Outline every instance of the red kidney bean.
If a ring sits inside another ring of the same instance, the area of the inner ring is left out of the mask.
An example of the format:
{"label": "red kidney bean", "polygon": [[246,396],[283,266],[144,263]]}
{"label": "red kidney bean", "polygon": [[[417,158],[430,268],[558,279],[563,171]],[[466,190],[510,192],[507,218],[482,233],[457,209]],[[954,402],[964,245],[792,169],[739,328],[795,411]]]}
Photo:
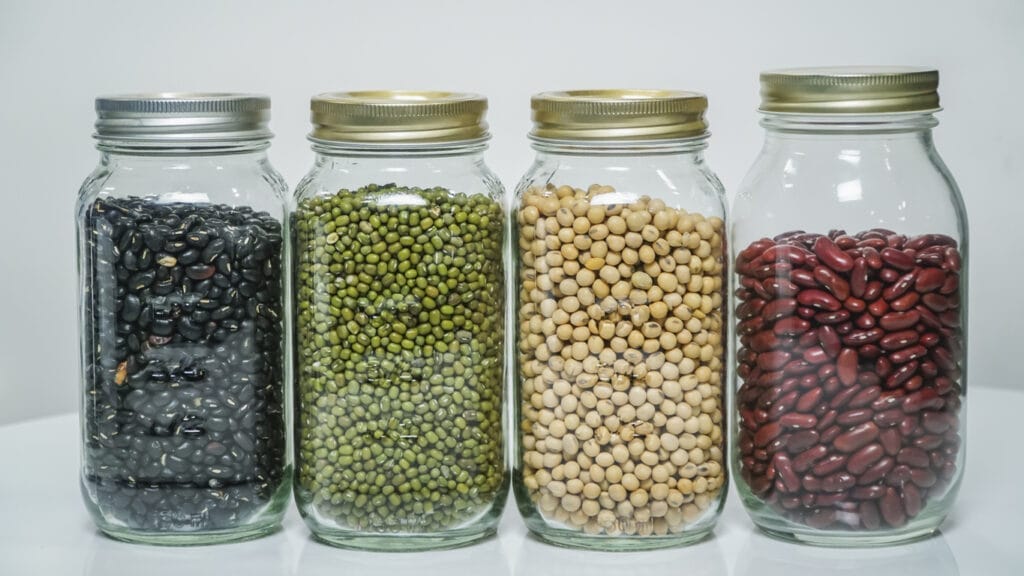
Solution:
{"label": "red kidney bean", "polygon": [[874,500],[867,500],[860,503],[858,507],[859,519],[864,528],[868,530],[876,530],[881,527],[881,519],[878,507]]}
{"label": "red kidney bean", "polygon": [[867,422],[857,426],[835,438],[834,447],[841,452],[848,453],[858,450],[865,445],[872,442],[878,438],[879,432],[879,428],[872,422]]}
{"label": "red kidney bean", "polygon": [[897,462],[901,464],[906,464],[918,468],[928,467],[930,463],[928,453],[921,449],[913,446],[909,446],[900,449],[897,455]]}
{"label": "red kidney bean", "polygon": [[878,328],[873,329],[853,331],[843,337],[842,340],[843,344],[855,347],[874,343],[882,339],[886,334],[885,330]]}
{"label": "red kidney bean", "polygon": [[882,458],[866,470],[858,479],[858,485],[872,485],[886,478],[889,472],[895,467],[896,463],[894,458],[886,456]]}
{"label": "red kidney bean", "polygon": [[856,478],[851,474],[844,472],[838,472],[822,478],[822,490],[825,492],[837,493],[846,491],[856,485]]}
{"label": "red kidney bean", "polygon": [[811,470],[814,475],[820,478],[826,477],[844,468],[846,464],[848,457],[844,455],[833,454],[816,463]]}
{"label": "red kidney bean", "polygon": [[863,299],[868,302],[872,302],[880,297],[884,286],[882,282],[877,280],[874,280],[869,282],[866,286],[864,294],[862,298]]}
{"label": "red kidney bean", "polygon": [[801,287],[810,288],[814,288],[818,286],[818,284],[812,272],[802,269],[794,269],[790,274],[790,281]]}
{"label": "red kidney bean", "polygon": [[938,480],[938,478],[934,472],[929,468],[913,468],[910,472],[910,479],[913,483],[922,488],[929,488],[935,485]]}
{"label": "red kidney bean", "polygon": [[811,414],[801,414],[793,412],[786,414],[779,419],[779,424],[788,429],[795,429],[806,430],[813,429],[818,422],[818,418]]}
{"label": "red kidney bean", "polygon": [[868,306],[868,312],[874,316],[878,318],[882,317],[887,314],[890,308],[888,302],[881,299],[877,299]]}
{"label": "red kidney bean", "polygon": [[[903,445],[903,439],[901,434],[897,428],[893,427],[887,427],[879,433],[879,440],[888,455],[895,457]],[[902,422],[902,417],[899,421]]]}
{"label": "red kidney bean", "polygon": [[765,352],[758,355],[757,364],[763,370],[777,370],[783,367],[788,362],[791,357],[790,353],[783,350],[775,350],[770,352]]}
{"label": "red kidney bean", "polygon": [[785,492],[795,492],[799,490],[801,486],[800,478],[793,470],[791,461],[789,457],[783,453],[779,452],[774,455],[773,462],[777,476],[781,481]]}
{"label": "red kidney bean", "polygon": [[869,279],[868,264],[866,257],[856,259],[850,275],[849,286],[849,291],[850,295],[859,298],[863,297]]}
{"label": "red kidney bean", "polygon": [[892,310],[899,311],[904,311],[912,309],[916,305],[920,298],[917,292],[910,292],[894,300],[890,301],[890,306]]}
{"label": "red kidney bean", "polygon": [[943,285],[939,288],[939,293],[945,295],[951,295],[957,292],[959,288],[959,276],[952,274],[946,277],[946,279]]}
{"label": "red kidney bean", "polygon": [[846,348],[840,351],[837,361],[837,374],[841,382],[845,385],[849,386],[856,382],[857,370],[857,351],[851,348]]}
{"label": "red kidney bean", "polygon": [[828,447],[820,444],[806,450],[794,458],[792,462],[794,470],[800,473],[805,472],[813,466],[816,461],[824,457],[828,454]]}
{"label": "red kidney bean", "polygon": [[923,428],[929,432],[935,434],[940,434],[955,426],[955,419],[951,414],[940,412],[926,412],[921,415],[921,423]]}
{"label": "red kidney bean", "polygon": [[929,388],[917,391],[905,397],[902,403],[902,407],[905,413],[911,414],[919,412],[923,410],[937,410],[943,407],[944,403],[943,398],[933,389]]}
{"label": "red kidney bean", "polygon": [[772,329],[775,334],[782,336],[796,337],[806,332],[810,327],[810,322],[804,319],[797,317],[787,317],[776,321]]}
{"label": "red kidney bean", "polygon": [[786,446],[786,450],[792,454],[797,454],[817,444],[819,440],[819,433],[813,430],[802,430],[790,434],[789,439]]}
{"label": "red kidney bean", "polygon": [[946,280],[946,273],[938,268],[925,268],[920,271],[914,285],[914,289],[921,294],[932,292],[940,288]]}
{"label": "red kidney bean", "polygon": [[812,250],[822,263],[839,272],[846,272],[851,270],[853,266],[854,260],[837,246],[833,241],[826,237],[818,237],[813,244]]}
{"label": "red kidney bean", "polygon": [[921,302],[929,309],[937,313],[943,312],[949,309],[949,304],[947,298],[939,294],[931,293],[925,295],[921,298]]}
{"label": "red kidney bean", "polygon": [[765,446],[781,434],[783,430],[781,426],[777,423],[768,423],[761,427],[760,428],[755,435],[754,440],[755,446]]}
{"label": "red kidney bean", "polygon": [[830,269],[824,266],[818,266],[813,271],[813,275],[816,280],[837,299],[841,301],[847,299],[850,295],[850,284]]}
{"label": "red kidney bean", "polygon": [[887,428],[897,426],[904,416],[902,411],[898,409],[892,409],[874,413],[873,421],[880,427]]}
{"label": "red kidney bean", "polygon": [[889,526],[896,527],[903,526],[906,522],[907,518],[902,501],[895,488],[889,487],[879,501],[879,507],[882,517]]}
{"label": "red kidney bean", "polygon": [[887,351],[891,351],[900,350],[918,343],[920,336],[916,330],[903,330],[896,332],[891,332],[882,338],[878,344],[881,348]]}
{"label": "red kidney bean", "polygon": [[852,386],[844,388],[831,397],[829,403],[829,407],[837,410],[845,407],[848,402],[859,392],[859,388]]}
{"label": "red kidney bean", "polygon": [[833,409],[829,411],[827,405],[821,406],[826,409],[825,413],[820,416],[818,425],[815,427],[818,432],[822,433],[826,430],[832,427],[838,415],[838,411]]}
{"label": "red kidney bean", "polygon": [[[851,398],[848,404],[849,408],[860,408],[871,405],[881,394],[881,388],[876,385],[875,385],[862,388]],[[868,411],[873,415],[875,413],[873,409]]]}
{"label": "red kidney bean", "polygon": [[847,470],[852,474],[858,476],[864,473],[873,464],[882,458],[886,453],[884,449],[880,444],[872,443],[862,448],[848,458],[846,465]]}
{"label": "red kidney bean", "polygon": [[850,495],[853,498],[859,500],[875,500],[881,497],[885,492],[885,487],[877,485],[870,485],[868,486],[859,486],[851,490]]}
{"label": "red kidney bean", "polygon": [[876,321],[874,316],[869,313],[865,313],[858,316],[854,321],[855,326],[863,330],[871,329],[876,325]]}
{"label": "red kidney bean", "polygon": [[851,426],[871,420],[874,414],[870,409],[855,409],[853,410],[848,410],[839,414],[836,421],[840,426]]}
{"label": "red kidney bean", "polygon": [[798,303],[804,306],[830,312],[838,311],[842,307],[842,303],[830,294],[822,290],[814,289],[804,289],[796,297]]}
{"label": "red kidney bean", "polygon": [[915,266],[914,258],[899,250],[892,248],[885,248],[881,250],[880,255],[883,261],[890,266],[903,270],[912,270]]}
{"label": "red kidney bean", "polygon": [[889,360],[895,364],[903,364],[923,357],[928,354],[928,349],[920,345],[916,345],[896,351],[889,354]]}
{"label": "red kidney bean", "polygon": [[839,354],[841,347],[841,342],[839,336],[831,326],[823,325],[816,330],[816,335],[822,348],[829,357],[835,357]]}
{"label": "red kidney bean", "polygon": [[847,299],[842,303],[844,308],[855,314],[862,312],[866,309],[867,305],[862,299],[851,297]]}
{"label": "red kidney bean", "polygon": [[921,509],[923,504],[923,498],[919,489],[913,484],[907,484],[902,487],[901,494],[906,514],[910,518],[917,516]]}
{"label": "red kidney bean", "polygon": [[963,354],[959,286],[960,255],[952,238],[940,235],[905,236],[877,228],[852,235],[836,229],[825,236],[803,232],[783,233],[773,240],[761,239],[741,252],[736,261],[739,282],[736,313],[739,342],[736,369],[743,383],[738,391],[740,476],[758,498],[793,520],[810,525],[854,524],[862,530],[901,525],[921,512],[929,494],[940,494],[944,488],[932,487],[955,476],[959,454],[960,360]]}
{"label": "red kidney bean", "polygon": [[900,331],[908,329],[917,325],[920,321],[920,314],[912,310],[903,312],[890,312],[880,317],[879,324],[882,328],[888,331]]}

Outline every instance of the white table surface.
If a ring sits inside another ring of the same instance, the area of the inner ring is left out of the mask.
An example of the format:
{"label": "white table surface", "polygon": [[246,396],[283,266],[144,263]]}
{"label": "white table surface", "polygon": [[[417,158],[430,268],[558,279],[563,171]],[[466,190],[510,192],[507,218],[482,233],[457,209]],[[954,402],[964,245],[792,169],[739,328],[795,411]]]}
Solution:
{"label": "white table surface", "polygon": [[959,498],[940,535],[911,545],[862,549],[827,549],[784,543],[769,539],[754,529],[733,492],[712,538],[686,548],[634,553],[600,553],[560,549],[530,539],[514,505],[510,500],[497,538],[470,547],[442,552],[384,554],[336,549],[313,541],[293,506],[285,518],[283,530],[267,538],[236,544],[187,548],[156,547],[119,543],[103,536],[93,526],[82,503],[78,486],[78,418],[72,414],[0,427],[0,576],[42,575],[131,576],[274,575],[358,574],[524,576],[605,574],[647,576],[675,575],[696,576],[794,576],[810,574],[929,576],[1024,575],[1024,461],[1018,431],[1024,406],[1024,393],[978,389],[971,390],[969,400],[966,477]]}

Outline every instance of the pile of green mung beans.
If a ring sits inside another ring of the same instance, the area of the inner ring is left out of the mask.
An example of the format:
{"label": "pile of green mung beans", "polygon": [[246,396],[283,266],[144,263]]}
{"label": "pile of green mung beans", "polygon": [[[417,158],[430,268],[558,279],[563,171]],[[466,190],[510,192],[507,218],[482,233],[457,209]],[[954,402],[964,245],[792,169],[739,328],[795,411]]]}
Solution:
{"label": "pile of green mung beans", "polygon": [[428,532],[456,527],[490,507],[504,480],[501,415],[504,319],[503,237],[504,221],[501,203],[485,195],[455,193],[443,188],[421,189],[385,184],[300,200],[292,220],[295,278],[296,457],[298,501],[342,529],[381,532]]}

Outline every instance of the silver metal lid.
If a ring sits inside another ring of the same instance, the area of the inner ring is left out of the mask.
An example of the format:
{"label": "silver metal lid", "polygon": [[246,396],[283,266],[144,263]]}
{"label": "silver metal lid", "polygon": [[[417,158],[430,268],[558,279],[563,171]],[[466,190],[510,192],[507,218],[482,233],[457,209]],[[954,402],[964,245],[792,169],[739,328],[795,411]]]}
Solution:
{"label": "silver metal lid", "polygon": [[123,143],[159,147],[192,146],[210,146],[266,140],[273,136],[268,126],[270,115],[270,98],[263,95],[227,93],[152,93],[104,96],[96,98],[95,105],[97,116],[94,137],[102,141],[117,141]]}

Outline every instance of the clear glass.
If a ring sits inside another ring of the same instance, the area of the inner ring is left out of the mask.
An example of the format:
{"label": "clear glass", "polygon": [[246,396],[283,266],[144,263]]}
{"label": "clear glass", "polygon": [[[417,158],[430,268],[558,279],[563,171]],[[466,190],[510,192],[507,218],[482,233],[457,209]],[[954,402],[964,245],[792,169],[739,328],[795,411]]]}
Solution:
{"label": "clear glass", "polygon": [[316,538],[337,546],[381,550],[414,550],[462,546],[495,534],[508,491],[502,428],[505,292],[503,188],[483,161],[484,141],[380,147],[316,141],[316,165],[296,188],[293,222],[296,402],[295,455],[297,466],[295,494],[300,512]]}
{"label": "clear glass", "polygon": [[661,141],[598,143],[535,140],[536,160],[519,186],[513,208],[517,339],[513,420],[517,429],[513,481],[517,503],[529,529],[540,539],[557,545],[604,550],[631,550],[669,547],[699,540],[711,532],[727,494],[723,398],[724,370],[725,239],[723,186],[704,161],[705,138]]}
{"label": "clear glass", "polygon": [[101,161],[81,187],[76,209],[82,384],[82,490],[86,505],[99,528],[113,538],[155,544],[206,544],[258,537],[278,529],[287,503],[291,472],[287,438],[287,383],[284,222],[287,186],[266,159],[267,141],[219,147],[166,149],[139,148],[101,140]]}
{"label": "clear glass", "polygon": [[737,193],[731,214],[731,239],[735,256],[735,423],[732,436],[733,468],[741,498],[754,522],[771,535],[820,545],[857,546],[900,542],[926,536],[937,530],[955,499],[963,472],[966,375],[967,277],[967,219],[959,190],[932,144],[932,113],[871,116],[793,116],[765,114],[765,146]]}

